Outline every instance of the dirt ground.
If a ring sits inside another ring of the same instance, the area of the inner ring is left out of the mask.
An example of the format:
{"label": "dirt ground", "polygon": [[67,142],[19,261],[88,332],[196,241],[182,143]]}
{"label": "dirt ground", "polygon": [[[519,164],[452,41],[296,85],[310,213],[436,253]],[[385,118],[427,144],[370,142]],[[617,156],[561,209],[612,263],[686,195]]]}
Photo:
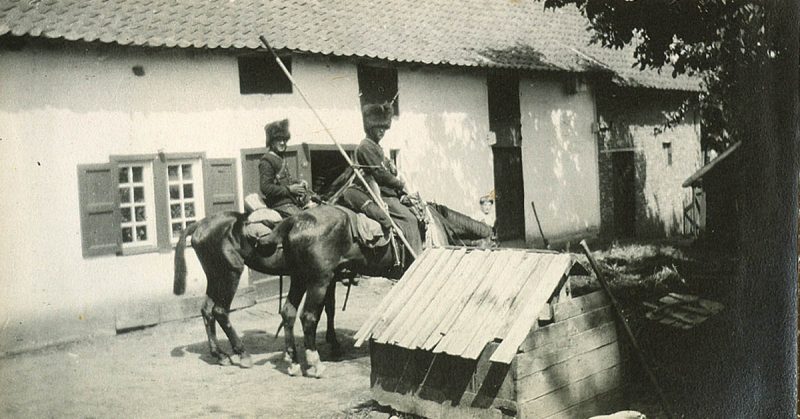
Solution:
{"label": "dirt ground", "polygon": [[[324,314],[318,330],[321,358],[327,362],[326,378],[289,377],[282,359],[283,337],[273,338],[281,319],[277,312],[277,301],[269,301],[231,313],[231,320],[253,357],[254,368],[213,365],[209,355],[202,321],[199,317],[165,324],[117,336],[103,337],[0,359],[0,380],[4,383],[0,398],[0,417],[249,417],[292,418],[347,417],[358,413],[359,406],[369,402],[369,356],[367,347],[353,348],[353,336],[374,307],[392,286],[388,279],[368,278],[352,289],[346,312],[341,310],[347,287],[337,286],[337,332],[346,352],[340,360],[332,360],[324,335],[326,329]],[[302,341],[299,321],[295,328],[295,336]],[[228,345],[224,335],[219,331],[221,343]]]}

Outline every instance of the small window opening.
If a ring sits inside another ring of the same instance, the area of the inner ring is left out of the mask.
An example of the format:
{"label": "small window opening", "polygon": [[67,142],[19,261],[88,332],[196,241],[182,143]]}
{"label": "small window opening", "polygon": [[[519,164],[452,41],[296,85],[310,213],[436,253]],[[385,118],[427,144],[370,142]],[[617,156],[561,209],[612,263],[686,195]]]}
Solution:
{"label": "small window opening", "polygon": [[[240,94],[291,94],[293,90],[291,82],[286,76],[278,64],[272,57],[265,55],[258,55],[256,56],[244,56],[238,57],[238,62],[240,89]],[[288,71],[291,73],[292,69],[291,64],[291,57],[286,56],[281,58]]]}
{"label": "small window opening", "polygon": [[662,142],[662,147],[666,155],[667,165],[670,166],[672,165],[673,161],[672,144],[668,142],[664,142],[663,144]]}
{"label": "small window opening", "polygon": [[357,70],[358,74],[359,95],[361,106],[368,104],[374,104],[390,102],[394,99],[393,107],[394,115],[399,115],[399,100],[394,97],[398,92],[398,76],[396,68],[392,68],[376,67],[364,65],[359,65]]}

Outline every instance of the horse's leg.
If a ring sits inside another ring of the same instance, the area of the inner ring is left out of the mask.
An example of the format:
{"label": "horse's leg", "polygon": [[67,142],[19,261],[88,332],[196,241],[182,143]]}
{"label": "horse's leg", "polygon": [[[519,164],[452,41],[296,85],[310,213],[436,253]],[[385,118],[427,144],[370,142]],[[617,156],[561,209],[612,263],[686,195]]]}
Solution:
{"label": "horse's leg", "polygon": [[214,318],[223,330],[228,338],[234,354],[238,355],[240,360],[240,365],[243,369],[252,367],[252,361],[251,357],[245,348],[242,341],[234,329],[230,321],[229,314],[230,307],[236,291],[238,287],[241,271],[231,270],[225,274],[226,277],[220,283],[225,285],[221,288],[222,294],[219,296],[220,304],[215,305],[212,311]]}
{"label": "horse's leg", "polygon": [[295,376],[301,374],[301,369],[297,354],[297,350],[294,338],[293,328],[297,317],[297,310],[305,290],[298,277],[294,280],[292,280],[287,300],[281,310],[281,314],[284,326],[285,342],[285,359],[290,365],[287,372],[291,376]]}
{"label": "horse's leg", "polygon": [[322,279],[307,288],[305,305],[300,315],[303,328],[305,348],[306,360],[309,366],[306,374],[311,377],[321,378],[325,368],[320,359],[316,344],[316,332],[318,323],[325,301],[330,282],[332,282],[332,273],[327,280]]}
{"label": "horse's leg", "polygon": [[331,350],[334,357],[340,357],[342,353],[341,346],[337,338],[334,321],[335,313],[335,290],[336,282],[334,279],[329,285],[325,299],[325,311],[327,320],[326,341],[331,346]]}
{"label": "horse's leg", "polygon": [[210,354],[221,364],[229,363],[229,359],[227,354],[219,348],[219,344],[216,335],[216,323],[212,311],[215,305],[212,299],[207,296],[204,304],[201,309],[201,313],[206,330]]}

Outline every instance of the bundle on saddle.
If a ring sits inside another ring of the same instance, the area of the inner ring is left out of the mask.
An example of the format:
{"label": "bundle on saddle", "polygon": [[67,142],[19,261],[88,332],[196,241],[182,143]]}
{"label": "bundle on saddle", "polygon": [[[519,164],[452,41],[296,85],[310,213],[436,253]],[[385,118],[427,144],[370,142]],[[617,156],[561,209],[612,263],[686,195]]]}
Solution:
{"label": "bundle on saddle", "polygon": [[244,233],[247,238],[257,246],[258,241],[271,233],[274,227],[283,220],[281,215],[276,211],[267,207],[263,199],[256,193],[245,196],[244,205],[247,218],[244,228]]}

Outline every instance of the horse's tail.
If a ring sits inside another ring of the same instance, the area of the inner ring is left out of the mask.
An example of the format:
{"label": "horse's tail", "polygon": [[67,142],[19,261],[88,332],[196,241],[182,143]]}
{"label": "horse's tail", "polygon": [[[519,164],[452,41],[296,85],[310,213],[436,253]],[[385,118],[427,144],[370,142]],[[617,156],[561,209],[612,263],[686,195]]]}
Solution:
{"label": "horse's tail", "polygon": [[444,218],[457,237],[461,239],[467,240],[484,239],[492,236],[492,228],[488,225],[459,212],[451,209],[441,204],[430,203],[430,205]]}
{"label": "horse's tail", "polygon": [[185,292],[186,286],[186,280],[187,268],[184,254],[186,238],[194,233],[198,226],[198,223],[194,223],[183,230],[176,246],[174,261],[174,276],[173,291],[175,295],[181,295]]}

